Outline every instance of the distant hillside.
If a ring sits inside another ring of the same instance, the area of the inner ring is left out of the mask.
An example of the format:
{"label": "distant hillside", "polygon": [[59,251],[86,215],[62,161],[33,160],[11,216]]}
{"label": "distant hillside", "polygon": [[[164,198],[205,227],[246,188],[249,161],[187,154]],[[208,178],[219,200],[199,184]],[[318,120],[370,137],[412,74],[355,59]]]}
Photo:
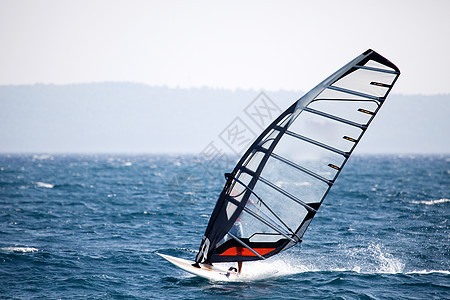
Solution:
{"label": "distant hillside", "polygon": [[[221,143],[220,135],[237,117],[254,132],[262,131],[246,112],[253,101],[260,95],[260,91],[238,90],[234,91],[205,88],[175,89],[128,83],[101,83],[97,84],[0,86],[0,152],[89,152],[154,153],[199,153],[212,142],[225,151],[232,151]],[[435,153],[450,152],[450,141],[448,133],[450,129],[450,95],[420,96],[408,96],[392,94],[359,146],[358,153]],[[279,109],[283,110],[304,93],[300,92],[277,91],[264,93]]]}

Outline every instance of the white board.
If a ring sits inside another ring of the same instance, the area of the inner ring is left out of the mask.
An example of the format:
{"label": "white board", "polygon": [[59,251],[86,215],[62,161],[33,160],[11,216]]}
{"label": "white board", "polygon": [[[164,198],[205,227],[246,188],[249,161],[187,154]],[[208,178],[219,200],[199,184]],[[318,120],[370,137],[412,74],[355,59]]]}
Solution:
{"label": "white board", "polygon": [[179,258],[168,255],[157,253],[159,255],[176,266],[188,272],[197,276],[211,280],[218,281],[238,281],[242,280],[239,275],[235,272],[220,268],[216,266],[212,266],[203,264],[199,264],[201,268],[193,267],[194,262]]}

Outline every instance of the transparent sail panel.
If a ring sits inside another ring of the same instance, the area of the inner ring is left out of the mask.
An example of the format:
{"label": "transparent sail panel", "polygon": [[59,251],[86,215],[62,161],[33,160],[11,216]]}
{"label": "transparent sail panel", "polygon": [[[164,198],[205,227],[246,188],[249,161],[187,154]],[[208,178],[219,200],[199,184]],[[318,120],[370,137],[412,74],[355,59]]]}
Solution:
{"label": "transparent sail panel", "polygon": [[354,91],[378,97],[384,97],[388,90],[391,85],[396,77],[396,74],[386,73],[363,69],[359,69],[344,77],[335,82],[332,86],[343,88]]}
{"label": "transparent sail panel", "polygon": [[[362,132],[362,129],[357,127],[328,118],[315,114],[303,111],[296,121],[290,126],[288,130],[316,141],[346,152],[351,150],[355,143],[343,138],[346,136],[357,140]],[[301,153],[297,154],[301,156]]]}
{"label": "transparent sail panel", "polygon": [[294,196],[305,203],[319,203],[329,186],[327,183],[317,178],[273,157],[271,157],[268,161],[264,170],[261,175],[261,177],[274,184],[288,193]]}
{"label": "transparent sail panel", "polygon": [[369,60],[364,66],[375,68],[386,70],[392,71],[396,71],[395,70],[385,65],[375,61],[371,60]]}
{"label": "transparent sail panel", "polygon": [[[274,153],[281,160],[285,161],[285,164],[293,163],[291,165],[298,168],[299,170],[306,169],[303,172],[309,171],[328,180],[332,180],[335,176],[338,170],[329,166],[329,164],[340,167],[345,158],[344,156],[336,153],[289,135],[285,134],[281,139]],[[267,165],[264,170],[266,172]]]}
{"label": "transparent sail panel", "polygon": [[[255,233],[262,234],[277,234],[281,235],[275,230],[259,220],[249,213],[245,211],[244,211],[240,217],[243,231],[242,232],[242,238],[249,238],[255,234]],[[254,209],[250,207],[251,211],[253,212],[257,211],[258,213],[262,215],[263,213]],[[280,225],[278,225],[274,224],[274,226],[276,226],[281,229]]]}
{"label": "transparent sail panel", "polygon": [[260,143],[258,145],[264,148],[268,150],[272,143],[279,134],[282,127],[284,127],[290,120],[291,114],[287,114],[284,118],[274,126],[275,128],[271,130],[262,138]]}
{"label": "transparent sail panel", "polygon": [[246,168],[254,172],[256,172],[256,171],[262,160],[265,154],[265,153],[259,151],[255,151],[250,157],[249,161],[248,162],[243,164]]}
{"label": "transparent sail panel", "polygon": [[307,213],[307,209],[303,206],[277,191],[260,181],[256,185],[254,190],[260,199],[251,196],[246,206],[247,211],[244,211],[241,217],[244,236],[248,238],[257,233],[266,233],[279,234],[283,233],[288,234],[292,234],[303,220]]}
{"label": "transparent sail panel", "polygon": [[271,130],[267,135],[265,138],[263,138],[259,144],[261,146],[266,149],[270,149],[269,148],[272,144],[272,143],[275,139],[278,134],[280,133],[279,130]]}
{"label": "transparent sail panel", "polygon": [[235,197],[233,198],[240,202],[247,189],[246,186],[248,186],[253,177],[249,174],[244,172],[239,172],[236,177],[239,181],[234,181],[232,185],[231,190],[228,195]]}
{"label": "transparent sail panel", "polygon": [[[308,212],[306,208],[292,199],[282,194],[278,191],[274,189],[270,186],[261,181],[259,181],[255,187],[255,191],[264,195],[267,200],[264,200],[265,204],[269,206],[274,213],[292,230],[295,231],[296,229],[303,220],[307,213]],[[281,225],[274,216],[267,214],[273,220],[278,224]],[[289,231],[285,226],[281,226],[286,232]]]}
{"label": "transparent sail panel", "polygon": [[349,101],[327,100],[322,100],[318,101],[315,101],[308,105],[308,107],[320,111],[361,124],[367,124],[372,117],[374,112],[378,109],[378,104],[374,101]]}
{"label": "transparent sail panel", "polygon": [[255,233],[249,237],[249,242],[254,243],[259,243],[264,242],[275,243],[281,240],[285,239],[286,238],[282,235],[278,233]]}

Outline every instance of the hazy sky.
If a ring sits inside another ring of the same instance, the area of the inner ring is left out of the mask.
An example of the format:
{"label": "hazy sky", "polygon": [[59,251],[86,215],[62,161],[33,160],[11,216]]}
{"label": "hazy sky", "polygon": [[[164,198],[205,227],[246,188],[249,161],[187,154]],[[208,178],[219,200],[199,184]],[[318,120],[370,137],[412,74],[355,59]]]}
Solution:
{"label": "hazy sky", "polygon": [[450,93],[448,74],[450,67],[450,1],[427,0],[325,1],[124,1],[99,0],[79,1],[0,0],[0,84],[67,83],[117,81],[127,81],[174,87],[211,87],[277,90],[308,90],[331,73],[368,48],[374,49],[395,63],[403,72],[393,93],[424,94]]}

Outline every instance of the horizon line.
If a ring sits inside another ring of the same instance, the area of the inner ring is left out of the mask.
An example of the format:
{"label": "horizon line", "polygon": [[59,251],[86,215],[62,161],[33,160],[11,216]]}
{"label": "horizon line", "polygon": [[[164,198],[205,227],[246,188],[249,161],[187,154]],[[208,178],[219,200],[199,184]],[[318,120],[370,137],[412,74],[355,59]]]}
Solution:
{"label": "horizon line", "polygon": [[[235,92],[239,91],[248,92],[262,92],[260,91],[269,92],[285,92],[306,93],[302,90],[289,89],[285,89],[281,88],[276,90],[272,89],[259,88],[261,89],[239,87],[231,88],[222,87],[216,86],[200,85],[194,85],[189,87],[180,85],[167,85],[169,84],[160,85],[134,81],[92,81],[90,82],[82,82],[60,83],[45,83],[41,82],[29,83],[12,83],[8,84],[4,83],[0,83],[0,87],[19,87],[52,86],[59,87],[70,86],[93,85],[113,84],[122,85],[126,84],[129,85],[134,85],[147,87],[152,88],[164,88],[174,90],[198,90],[207,89],[215,91],[226,91]],[[404,96],[445,96],[450,95],[450,92],[445,93],[439,92],[441,93],[396,93],[394,90],[392,94]]]}

